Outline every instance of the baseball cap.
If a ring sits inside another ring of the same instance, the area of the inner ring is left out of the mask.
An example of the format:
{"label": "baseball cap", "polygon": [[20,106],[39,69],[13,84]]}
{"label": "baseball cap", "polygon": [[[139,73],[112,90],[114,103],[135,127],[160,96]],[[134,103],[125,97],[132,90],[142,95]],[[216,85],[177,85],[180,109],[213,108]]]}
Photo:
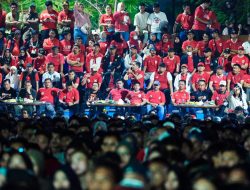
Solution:
{"label": "baseball cap", "polygon": [[93,72],[94,71],[98,71],[99,70],[98,65],[94,64],[92,67]]}
{"label": "baseball cap", "polygon": [[131,45],[130,48],[131,49],[137,49],[135,45]]}
{"label": "baseball cap", "polygon": [[239,50],[244,50],[244,47],[243,46],[239,46],[238,49]]}
{"label": "baseball cap", "polygon": [[199,62],[198,64],[198,68],[199,66],[203,66],[204,68],[205,64],[203,62]]}
{"label": "baseball cap", "polygon": [[52,1],[46,1],[45,4],[47,6],[52,6]]}
{"label": "baseball cap", "polygon": [[152,48],[151,46],[150,51],[156,51],[156,50],[153,46]]}
{"label": "baseball cap", "polygon": [[170,48],[169,47],[168,52],[175,52],[174,48]]}
{"label": "baseball cap", "polygon": [[231,52],[232,51],[228,48],[224,50],[225,55],[226,54],[230,54]]}
{"label": "baseball cap", "polygon": [[212,52],[211,48],[207,47],[208,48],[205,48],[203,52]]}
{"label": "baseball cap", "polygon": [[158,85],[159,87],[160,83],[159,81],[158,81],[154,81],[153,85]]}
{"label": "baseball cap", "polygon": [[31,63],[29,63],[25,66],[28,67],[33,67]]}
{"label": "baseball cap", "polygon": [[188,65],[186,64],[182,64],[181,67],[185,67],[188,68]]}
{"label": "baseball cap", "polygon": [[220,81],[219,85],[222,86],[220,85],[226,86],[226,81],[222,80],[223,81]]}
{"label": "baseball cap", "polygon": [[116,46],[115,45],[111,45],[110,48],[111,49],[116,49]]}

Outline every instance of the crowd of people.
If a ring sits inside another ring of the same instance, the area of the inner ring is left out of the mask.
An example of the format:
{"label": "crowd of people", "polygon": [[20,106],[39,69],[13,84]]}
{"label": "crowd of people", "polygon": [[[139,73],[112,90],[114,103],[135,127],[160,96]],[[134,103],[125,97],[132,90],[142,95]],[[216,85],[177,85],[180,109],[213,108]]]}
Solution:
{"label": "crowd of people", "polygon": [[[144,3],[139,3],[139,11],[132,20],[123,2],[119,3],[113,15],[111,5],[106,6],[105,13],[100,16],[99,23],[101,30],[91,30],[91,20],[89,16],[84,10],[84,4],[76,1],[72,12],[67,1],[63,2],[63,8],[60,12],[54,11],[52,1],[45,1],[46,9],[42,11],[40,15],[36,12],[36,4],[31,4],[28,12],[21,14],[18,9],[18,3],[10,3],[11,12],[7,13],[0,7],[0,61],[1,65],[0,82],[0,100],[14,99],[28,101],[38,100],[46,103],[35,110],[33,107],[25,107],[29,113],[45,114],[52,117],[68,108],[72,114],[84,114],[87,107],[91,107],[89,112],[92,117],[102,112],[103,108],[94,108],[90,105],[99,100],[112,100],[119,104],[129,103],[135,107],[128,110],[117,109],[118,112],[140,113],[139,120],[144,113],[154,112],[161,120],[175,109],[181,113],[191,112],[195,114],[196,110],[180,110],[177,105],[189,102],[209,102],[218,106],[215,110],[202,110],[207,115],[218,115],[222,117],[226,113],[232,112],[237,108],[241,108],[247,115],[250,95],[249,55],[250,34],[245,42],[240,41],[237,29],[229,30],[229,40],[221,39],[221,29],[215,13],[210,9],[211,1],[205,0],[195,9],[194,15],[190,10],[190,4],[183,4],[183,12],[178,15],[174,23],[172,36],[169,32],[167,15],[161,11],[158,3],[153,4],[153,13],[146,12]],[[13,110],[14,115],[17,110],[7,106],[7,110]],[[1,106],[1,111],[6,111],[6,106]]]}

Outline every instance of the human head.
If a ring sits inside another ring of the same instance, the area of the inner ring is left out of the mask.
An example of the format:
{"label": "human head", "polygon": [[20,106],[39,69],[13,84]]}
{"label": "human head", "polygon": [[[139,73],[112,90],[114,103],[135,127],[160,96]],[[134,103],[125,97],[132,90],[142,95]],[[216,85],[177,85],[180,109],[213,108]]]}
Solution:
{"label": "human head", "polygon": [[181,67],[181,72],[182,74],[186,74],[188,72],[188,68],[187,64],[182,64]]}
{"label": "human head", "polygon": [[238,38],[238,32],[237,34],[236,30],[233,29],[231,32],[230,37],[235,40],[236,39]]}
{"label": "human head", "polygon": [[150,52],[151,56],[154,56],[156,54],[156,50],[153,46],[151,49],[150,47]]}
{"label": "human head", "polygon": [[212,31],[212,36],[213,38],[217,38],[219,35],[219,31],[220,30],[216,29]]}
{"label": "human head", "polygon": [[110,52],[113,56],[114,55],[116,54],[116,50],[117,50],[116,46],[112,45],[110,47]]}
{"label": "human head", "polygon": [[137,50],[136,46],[132,45],[131,44],[130,51],[132,55],[136,55],[137,54]]}
{"label": "human head", "polygon": [[70,70],[68,73],[69,79],[73,80],[75,77],[75,71],[74,70]]}
{"label": "human head", "polygon": [[223,51],[223,55],[225,58],[229,58],[229,57],[231,54],[231,52],[229,48],[228,48]]}
{"label": "human head", "polygon": [[10,79],[5,79],[3,82],[4,89],[9,90],[11,88],[10,83]]}
{"label": "human head", "polygon": [[234,64],[233,67],[233,73],[235,74],[239,74],[241,70],[241,66],[238,64]]}
{"label": "human head", "polygon": [[123,2],[119,2],[121,3],[118,3],[117,7],[117,11],[124,11],[125,9],[125,4]]}
{"label": "human head", "polygon": [[191,13],[190,4],[186,3],[184,5],[183,3],[183,7],[182,5],[184,11],[186,14],[190,14]]}
{"label": "human head", "polygon": [[206,42],[210,41],[209,40],[209,35],[206,33],[204,33],[203,36],[203,40]]}
{"label": "human head", "polygon": [[36,11],[36,7],[35,3],[32,3],[29,8],[30,12],[34,12],[33,13]]}
{"label": "human head", "polygon": [[71,80],[70,82],[69,80],[66,84],[66,87],[67,91],[70,91],[68,92],[72,91],[73,87]]}
{"label": "human head", "polygon": [[233,91],[235,95],[240,96],[242,93],[241,85],[237,83],[237,84],[234,85]]}
{"label": "human head", "polygon": [[64,1],[62,5],[64,10],[67,11],[69,10],[69,2],[68,1]]}
{"label": "human head", "polygon": [[219,91],[221,92],[225,92],[226,90],[226,81],[220,81],[219,86]]}
{"label": "human head", "polygon": [[25,81],[25,86],[24,84],[25,88],[26,89],[31,89],[32,87],[31,81]]}
{"label": "human head", "polygon": [[66,31],[63,33],[64,37],[65,40],[70,41],[71,39],[71,35],[70,31]]}
{"label": "human head", "polygon": [[17,3],[13,2],[10,4],[11,11],[12,13],[16,13],[18,8],[18,7]]}
{"label": "human head", "polygon": [[70,159],[70,163],[71,167],[75,172],[78,176],[80,176],[86,174],[86,173],[88,169],[88,157],[87,153],[82,150],[76,150],[71,154]]}
{"label": "human head", "polygon": [[124,141],[120,143],[119,144],[117,147],[116,151],[119,156],[120,156],[122,164],[123,167],[127,165],[128,165],[128,163],[132,160],[134,155],[132,154],[134,154],[132,145],[129,143]]}
{"label": "human head", "polygon": [[144,12],[145,10],[145,2],[144,4],[143,2],[139,4],[139,8],[140,12]]}
{"label": "human head", "polygon": [[52,53],[56,55],[59,53],[59,47],[57,46],[53,46],[52,49]]}
{"label": "human head", "polygon": [[97,91],[99,90],[99,83],[95,82],[94,82],[92,86],[92,90]]}
{"label": "human head", "polygon": [[212,53],[212,50],[209,48],[205,48],[204,51],[204,56],[207,57],[211,57]]}
{"label": "human head", "polygon": [[101,146],[101,149],[103,153],[111,152],[115,152],[118,144],[119,142],[119,136],[117,134],[113,133],[109,132],[111,133],[106,133],[104,137],[103,138]]}
{"label": "human head", "polygon": [[189,40],[193,40],[194,36],[194,34],[193,30],[189,30],[187,34],[188,41]]}
{"label": "human head", "polygon": [[49,37],[53,39],[53,37],[54,39],[56,35],[55,30],[51,29],[49,32]]}
{"label": "human head", "polygon": [[223,71],[223,67],[222,66],[218,66],[216,70],[216,74],[218,75],[222,75],[224,70]]}
{"label": "human head", "polygon": [[141,64],[139,63],[141,62],[133,62],[132,65],[132,70],[135,71],[139,69]]}
{"label": "human head", "polygon": [[53,7],[53,5],[52,1],[49,0],[45,2],[46,8],[48,11],[52,11]]}
{"label": "human head", "polygon": [[198,88],[200,91],[204,91],[206,88],[206,82],[203,80],[199,80],[198,83]]}
{"label": "human head", "polygon": [[243,46],[239,46],[238,49],[238,55],[242,56],[243,54],[244,56],[244,47]]}
{"label": "human head", "polygon": [[26,153],[22,152],[23,153],[16,152],[12,154],[8,162],[8,169],[17,169],[28,170],[33,171],[32,163],[30,159],[29,158]]}
{"label": "human head", "polygon": [[120,79],[119,78],[116,82],[116,88],[120,89],[123,88],[124,82]]}
{"label": "human head", "polygon": [[197,68],[198,72],[203,72],[205,69],[205,64],[202,62],[198,63],[198,64]]}
{"label": "human head", "polygon": [[49,73],[53,73],[55,68],[54,63],[50,62],[49,64],[48,62],[47,68]]}
{"label": "human head", "polygon": [[107,14],[112,14],[112,7],[109,3],[108,6],[107,4],[105,10]]}
{"label": "human head", "polygon": [[211,0],[203,0],[202,3],[203,7],[206,9],[208,9],[211,4]]}
{"label": "human head", "polygon": [[52,87],[52,82],[50,78],[46,78],[44,82],[44,84],[45,88],[49,88]]}
{"label": "human head", "polygon": [[72,50],[74,54],[78,54],[80,52],[80,48],[78,44],[74,44],[73,48],[72,49]]}
{"label": "human head", "polygon": [[97,53],[100,51],[100,44],[99,43],[95,43],[94,46],[94,52]]}
{"label": "human head", "polygon": [[175,52],[174,48],[169,48],[168,52],[168,56],[172,58],[175,54]]}
{"label": "human head", "polygon": [[133,88],[135,91],[139,91],[140,89],[140,83],[139,82],[135,82],[133,85]]}
{"label": "human head", "polygon": [[156,13],[159,13],[160,11],[160,7],[159,3],[154,3],[153,7],[153,11]]}
{"label": "human head", "polygon": [[160,82],[158,81],[154,81],[153,85],[153,89],[156,91],[158,91],[160,88]]}
{"label": "human head", "polygon": [[179,86],[179,90],[184,90],[186,87],[186,81],[185,80],[181,80],[180,79],[179,84],[178,88]]}
{"label": "human head", "polygon": [[151,33],[150,36],[150,40],[152,41],[156,41],[157,39],[156,34],[155,33]]}
{"label": "human head", "polygon": [[166,65],[163,63],[161,63],[158,68],[159,73],[162,73],[166,71]]}

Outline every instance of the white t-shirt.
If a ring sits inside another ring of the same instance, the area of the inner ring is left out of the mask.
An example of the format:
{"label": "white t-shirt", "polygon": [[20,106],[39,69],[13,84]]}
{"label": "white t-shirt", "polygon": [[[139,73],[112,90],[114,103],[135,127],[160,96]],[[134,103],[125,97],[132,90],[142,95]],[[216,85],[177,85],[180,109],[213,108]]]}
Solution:
{"label": "white t-shirt", "polygon": [[136,14],[134,18],[134,26],[138,26],[142,32],[142,30],[147,30],[147,22],[149,15],[149,13],[145,12],[143,14],[140,12]]}
{"label": "white t-shirt", "polygon": [[248,41],[247,41],[242,44],[243,48],[244,46],[245,54],[250,54],[250,42]]}
{"label": "white t-shirt", "polygon": [[50,78],[52,82],[59,82],[60,81],[60,77],[61,77],[59,73],[55,71],[52,73],[47,72],[42,75],[42,83],[44,83],[45,79]]}
{"label": "white t-shirt", "polygon": [[166,14],[164,12],[154,13],[156,12],[152,13],[151,13],[148,19],[147,24],[151,25],[151,32],[154,33],[159,33],[161,32],[159,27],[161,22],[165,21],[168,22],[168,20]]}
{"label": "white t-shirt", "polygon": [[[177,75],[174,82],[174,87],[175,91],[178,91],[179,89],[179,82],[181,79],[181,73]],[[186,82],[186,91],[189,92],[190,92],[191,88],[190,82],[191,78],[191,74],[189,73],[187,73]]]}

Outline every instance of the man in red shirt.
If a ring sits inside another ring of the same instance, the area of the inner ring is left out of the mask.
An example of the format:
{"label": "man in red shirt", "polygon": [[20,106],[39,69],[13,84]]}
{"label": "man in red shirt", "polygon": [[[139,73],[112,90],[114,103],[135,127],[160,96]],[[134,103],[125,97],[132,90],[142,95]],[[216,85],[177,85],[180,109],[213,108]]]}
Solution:
{"label": "man in red shirt", "polygon": [[87,73],[90,73],[91,72],[91,68],[96,64],[98,67],[98,72],[102,73],[102,68],[101,68],[103,56],[100,52],[100,45],[99,43],[95,43],[94,45],[94,49],[93,52],[89,53],[86,58],[86,62],[85,67]]}
{"label": "man in red shirt", "polygon": [[241,72],[242,74],[246,74],[247,72],[247,70],[249,66],[249,61],[248,57],[244,55],[244,48],[241,46],[239,46],[238,49],[238,54],[233,57],[232,59],[231,66],[233,67],[234,64],[237,64],[241,66]]}
{"label": "man in red shirt", "polygon": [[71,35],[70,31],[66,31],[62,33],[64,39],[60,41],[60,51],[64,56],[68,56],[69,53],[70,55],[73,45],[73,43],[71,39]]}
{"label": "man in red shirt", "polygon": [[156,111],[158,116],[160,120],[163,120],[164,118],[164,111],[165,113],[164,106],[166,101],[164,93],[161,91],[160,90],[160,82],[158,81],[154,81],[153,86],[153,90],[150,90],[146,95],[148,105],[147,106],[147,113],[153,112]]}
{"label": "man in red shirt", "polygon": [[218,65],[222,66],[224,71],[227,73],[228,73],[232,71],[231,60],[231,53],[230,48],[229,50],[228,48],[224,50],[222,55],[218,58]]}
{"label": "man in red shirt", "polygon": [[180,57],[177,55],[175,55],[175,52],[173,48],[169,48],[168,52],[168,56],[163,58],[163,62],[166,66],[168,73],[169,71],[172,75],[176,76],[179,73],[180,69]]}
{"label": "man in red shirt", "polygon": [[125,89],[124,86],[124,82],[120,79],[119,78],[116,82],[116,88],[115,88],[110,91],[108,96],[107,99],[111,99],[115,101],[116,102],[124,102],[126,97],[129,92],[129,90]]}
{"label": "man in red shirt", "polygon": [[197,72],[193,74],[193,75],[191,80],[192,86],[193,91],[196,91],[198,87],[198,83],[200,80],[204,80],[207,85],[210,78],[210,74],[206,72],[204,72],[205,68],[205,64],[201,62],[199,64],[198,62],[197,71]]}
{"label": "man in red shirt", "polygon": [[132,84],[131,85],[132,87],[134,83],[135,85],[135,82],[139,82],[140,84],[141,89],[144,89],[144,73],[140,68],[140,64],[141,66],[140,62],[133,62],[132,65],[132,67],[128,69],[124,77],[124,80],[127,81],[130,79]]}
{"label": "man in red shirt", "polygon": [[190,29],[187,33],[187,38],[188,38],[187,40],[183,42],[182,47],[183,54],[184,53],[186,53],[187,47],[187,46],[191,46],[194,50],[195,49],[197,45],[197,41],[194,40],[194,32],[191,30]]}
{"label": "man in red shirt", "polygon": [[194,16],[194,23],[192,29],[194,30],[195,34],[196,40],[202,40],[202,36],[205,31],[207,27],[207,25],[210,25],[211,23],[211,21],[209,19],[209,14],[208,16],[209,11],[207,11],[211,3],[211,0],[203,0],[201,5],[196,8]]}
{"label": "man in red shirt", "polygon": [[84,86],[86,85],[86,88],[91,89],[93,85],[93,83],[98,83],[98,86],[101,86],[102,80],[102,76],[99,72],[98,74],[98,69],[99,69],[97,65],[94,65],[91,70],[91,73],[86,73],[83,77],[83,79],[81,85]]}
{"label": "man in red shirt", "polygon": [[42,41],[47,38],[49,37],[49,32],[51,29],[56,30],[57,28],[57,20],[58,14],[53,8],[52,0],[51,2],[50,0],[45,2],[46,8],[46,10],[42,11],[42,13],[40,15],[40,21],[42,25],[41,34]]}
{"label": "man in red shirt", "polygon": [[214,92],[212,97],[211,100],[215,102],[215,104],[219,106],[219,108],[215,108],[217,109],[214,111],[216,116],[223,117],[226,106],[223,104],[226,102],[229,95],[229,92],[225,89],[227,89],[226,86],[226,81],[222,80],[224,81],[220,81],[219,85],[219,89],[215,91]]}
{"label": "man in red shirt", "polygon": [[238,53],[238,48],[243,45],[241,44],[243,43],[238,37],[238,35],[236,31],[234,30],[232,30],[230,36],[232,38],[228,39],[225,43],[225,45],[224,49],[227,48],[229,48],[231,50],[231,54],[235,55],[236,54]]}
{"label": "man in red shirt", "polygon": [[243,80],[244,82],[243,87],[245,88],[247,96],[247,101],[250,101],[250,74],[246,74],[243,76]]}
{"label": "man in red shirt", "polygon": [[53,88],[52,86],[52,82],[50,78],[46,78],[44,82],[44,87],[39,89],[37,95],[37,100],[44,102],[46,102],[46,104],[44,105],[40,105],[38,110],[38,114],[40,115],[43,114],[44,111],[47,117],[48,116],[52,118],[55,116],[56,112],[54,107],[55,99],[58,95],[59,89],[57,88]]}
{"label": "man in red shirt", "polygon": [[150,48],[150,55],[149,55],[144,59],[143,64],[144,65],[143,70],[145,74],[145,80],[151,79],[150,78],[150,77],[152,73],[157,71],[158,67],[162,60],[162,58],[158,55],[156,55],[156,49],[154,48]]}
{"label": "man in red shirt", "polygon": [[226,76],[224,75],[224,71],[222,66],[218,66],[216,70],[216,73],[210,77],[209,87],[213,94],[214,92],[219,90],[219,86],[221,81],[226,81]]}
{"label": "man in red shirt", "polygon": [[219,31],[220,30],[216,29],[212,31],[212,36],[214,38],[209,41],[209,47],[212,51],[213,56],[216,58],[217,58],[222,54],[224,47],[224,40],[221,39],[219,35]]}
{"label": "man in red shirt", "polygon": [[208,48],[209,39],[209,35],[208,33],[204,33],[203,36],[203,40],[198,42],[197,41],[197,45],[195,51],[197,51],[197,52],[199,56],[200,57],[204,57],[204,51],[206,48],[207,46]]}
{"label": "man in red shirt", "polygon": [[218,64],[217,63],[217,59],[214,59],[213,55],[212,57],[212,50],[208,47],[204,49],[204,56],[201,60],[203,63],[204,61],[205,69],[204,71],[209,73],[210,75],[214,73],[216,70]]}
{"label": "man in red shirt", "polygon": [[72,53],[70,53],[67,57],[67,63],[69,64],[70,68],[68,69],[73,70],[74,70],[77,76],[79,77],[83,76],[84,57],[84,56],[81,52],[79,45],[76,44],[73,46]]}
{"label": "man in red shirt", "polygon": [[172,96],[172,101],[174,106],[178,105],[179,104],[183,104],[190,101],[190,95],[186,90],[186,81],[184,80],[180,80],[179,83],[178,91],[174,92]]}
{"label": "man in red shirt", "polygon": [[6,24],[5,22],[6,16],[7,13],[5,13],[7,12],[2,9],[2,4],[0,4],[0,28],[5,28]]}
{"label": "man in red shirt", "polygon": [[[73,11],[69,10],[69,3],[68,1],[64,1],[63,4],[63,9],[60,13],[59,11],[58,18],[58,26],[60,27],[61,31],[68,30],[69,28],[69,32],[72,34],[74,27],[74,18]],[[59,38],[59,40],[62,40],[63,39],[63,35],[60,35]]]}
{"label": "man in red shirt", "polygon": [[46,57],[46,64],[52,62],[50,63],[54,63],[55,67],[55,71],[57,71],[57,72],[62,74],[63,76],[63,66],[65,61],[64,60],[64,56],[60,53],[59,52],[59,47],[57,46],[53,46],[52,51],[52,53],[49,53]]}
{"label": "man in red shirt", "polygon": [[79,93],[77,89],[73,88],[73,87],[71,82],[67,82],[66,87],[66,89],[62,90],[59,95],[59,110],[62,111],[66,109],[68,109],[74,114],[78,114],[79,104]]}
{"label": "man in red shirt", "polygon": [[57,46],[59,47],[60,46],[60,42],[59,41],[56,37],[56,33],[55,30],[51,29],[50,31],[49,29],[49,38],[44,39],[43,44],[43,48],[46,50],[47,54],[52,52],[51,51],[52,47]]}
{"label": "man in red shirt", "polygon": [[239,72],[241,72],[241,66],[238,64],[234,64],[233,67],[233,71],[228,74],[227,79],[227,89],[230,93],[230,89],[231,90],[234,88],[235,84],[240,83],[242,86],[243,82],[243,75]]}
{"label": "man in red shirt", "polygon": [[19,80],[19,89],[23,88],[25,83],[25,81],[30,81],[32,85],[32,88],[37,91],[38,91],[39,87],[39,77],[37,72],[33,70],[33,68],[32,64],[29,63],[28,65],[27,63],[26,70],[21,73]]}
{"label": "man in red shirt", "polygon": [[191,30],[192,28],[193,23],[194,19],[193,15],[191,14],[190,5],[188,4],[184,4],[183,7],[183,13],[179,14],[176,19],[175,22],[173,29],[173,34],[176,34],[176,30],[178,25],[180,24],[181,26],[181,30],[179,34],[180,39],[182,42],[186,40],[187,38],[187,31]]}

